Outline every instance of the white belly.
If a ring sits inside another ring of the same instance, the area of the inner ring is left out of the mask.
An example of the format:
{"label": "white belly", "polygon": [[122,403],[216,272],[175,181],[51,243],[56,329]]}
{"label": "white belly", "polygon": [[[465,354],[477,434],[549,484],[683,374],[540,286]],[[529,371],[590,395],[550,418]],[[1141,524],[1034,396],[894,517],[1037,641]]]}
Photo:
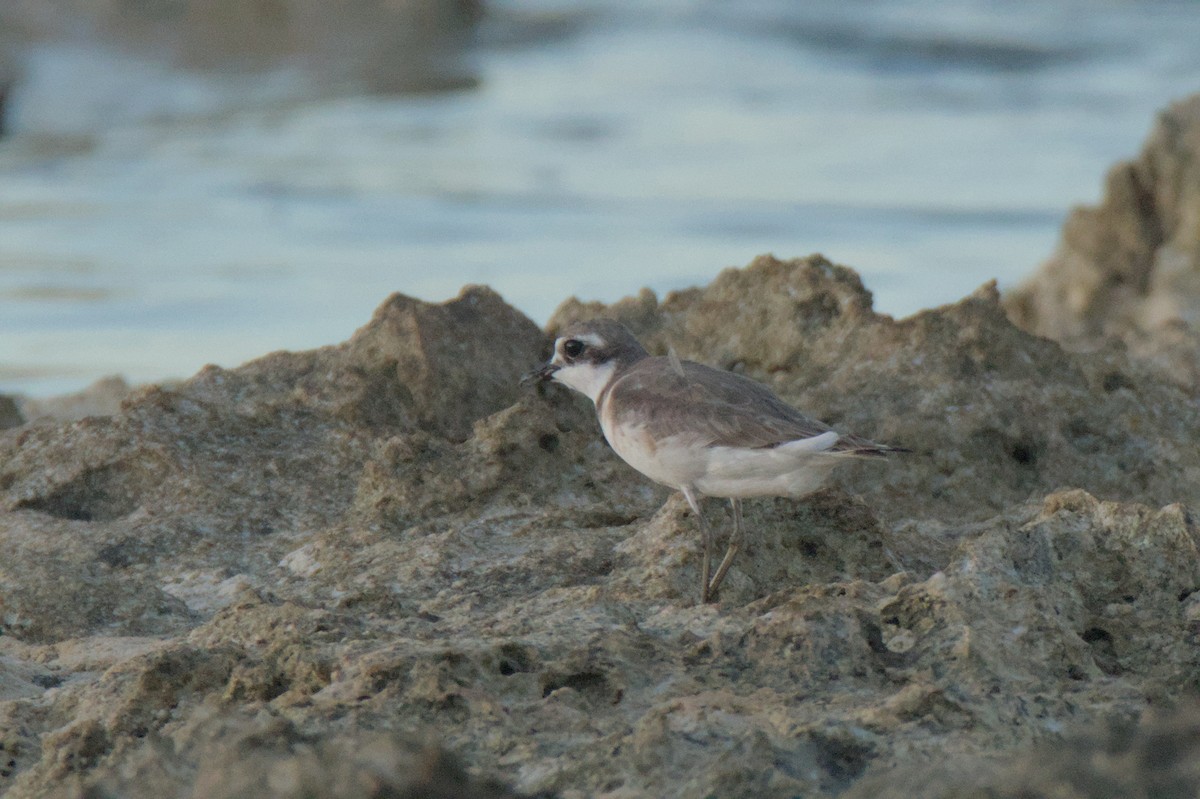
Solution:
{"label": "white belly", "polygon": [[840,460],[823,449],[795,451],[786,449],[789,444],[767,449],[741,449],[730,447],[711,447],[708,468],[694,483],[697,490],[707,496],[744,498],[766,496],[801,497],[819,489]]}
{"label": "white belly", "polygon": [[769,448],[710,447],[692,437],[681,435],[652,442],[641,427],[613,426],[610,419],[600,419],[604,435],[617,454],[637,471],[657,482],[678,489],[688,485],[704,495],[716,497],[801,496],[819,489],[840,459],[827,453],[839,436],[834,432]]}

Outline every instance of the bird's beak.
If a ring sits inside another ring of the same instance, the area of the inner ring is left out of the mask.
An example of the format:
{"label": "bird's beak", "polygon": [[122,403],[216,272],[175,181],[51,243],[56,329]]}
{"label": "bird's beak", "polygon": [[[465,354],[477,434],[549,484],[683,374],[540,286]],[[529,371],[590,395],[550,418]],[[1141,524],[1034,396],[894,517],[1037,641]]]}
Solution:
{"label": "bird's beak", "polygon": [[561,367],[552,363],[549,363],[542,367],[526,374],[520,379],[520,384],[524,386],[544,382],[550,380]]}

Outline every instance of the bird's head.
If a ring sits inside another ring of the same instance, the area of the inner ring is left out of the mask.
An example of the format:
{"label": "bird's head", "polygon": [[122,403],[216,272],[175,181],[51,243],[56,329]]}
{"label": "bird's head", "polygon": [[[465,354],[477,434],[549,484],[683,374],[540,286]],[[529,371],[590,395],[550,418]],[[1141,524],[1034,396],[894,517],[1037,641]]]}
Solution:
{"label": "bird's head", "polygon": [[539,382],[554,380],[582,393],[595,402],[603,390],[618,372],[647,356],[647,352],[629,330],[623,325],[611,319],[598,319],[569,325],[555,341],[554,354],[546,365],[528,374],[522,379],[523,383]]}

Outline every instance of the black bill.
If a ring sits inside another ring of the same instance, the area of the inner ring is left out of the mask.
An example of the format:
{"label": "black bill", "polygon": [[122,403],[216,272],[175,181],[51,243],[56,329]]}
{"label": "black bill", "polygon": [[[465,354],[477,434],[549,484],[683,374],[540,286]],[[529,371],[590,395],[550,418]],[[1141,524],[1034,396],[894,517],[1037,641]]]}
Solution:
{"label": "black bill", "polygon": [[520,385],[527,385],[544,382],[550,380],[555,372],[559,370],[559,366],[552,364],[546,364],[545,366],[525,374],[520,381]]}

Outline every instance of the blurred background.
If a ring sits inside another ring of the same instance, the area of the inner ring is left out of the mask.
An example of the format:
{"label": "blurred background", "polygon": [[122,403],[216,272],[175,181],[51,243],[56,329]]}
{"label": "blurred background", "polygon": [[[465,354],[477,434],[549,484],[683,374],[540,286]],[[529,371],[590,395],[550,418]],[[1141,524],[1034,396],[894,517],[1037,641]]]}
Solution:
{"label": "blurred background", "polygon": [[344,340],[392,290],[441,301],[467,283],[488,283],[540,324],[569,295],[608,301],[648,286],[660,293],[698,284],[765,251],[787,258],[817,252],[860,270],[881,311],[899,316],[957,299],[992,277],[1011,287],[1050,254],[1069,206],[1098,200],[1107,167],[1135,154],[1161,107],[1200,88],[1200,7],[1192,0],[947,0],[673,1],[639,4],[611,0],[0,0],[0,391],[38,396],[73,391],[108,373],[139,381],[188,376],[209,361],[229,367],[277,348],[301,349]]}

